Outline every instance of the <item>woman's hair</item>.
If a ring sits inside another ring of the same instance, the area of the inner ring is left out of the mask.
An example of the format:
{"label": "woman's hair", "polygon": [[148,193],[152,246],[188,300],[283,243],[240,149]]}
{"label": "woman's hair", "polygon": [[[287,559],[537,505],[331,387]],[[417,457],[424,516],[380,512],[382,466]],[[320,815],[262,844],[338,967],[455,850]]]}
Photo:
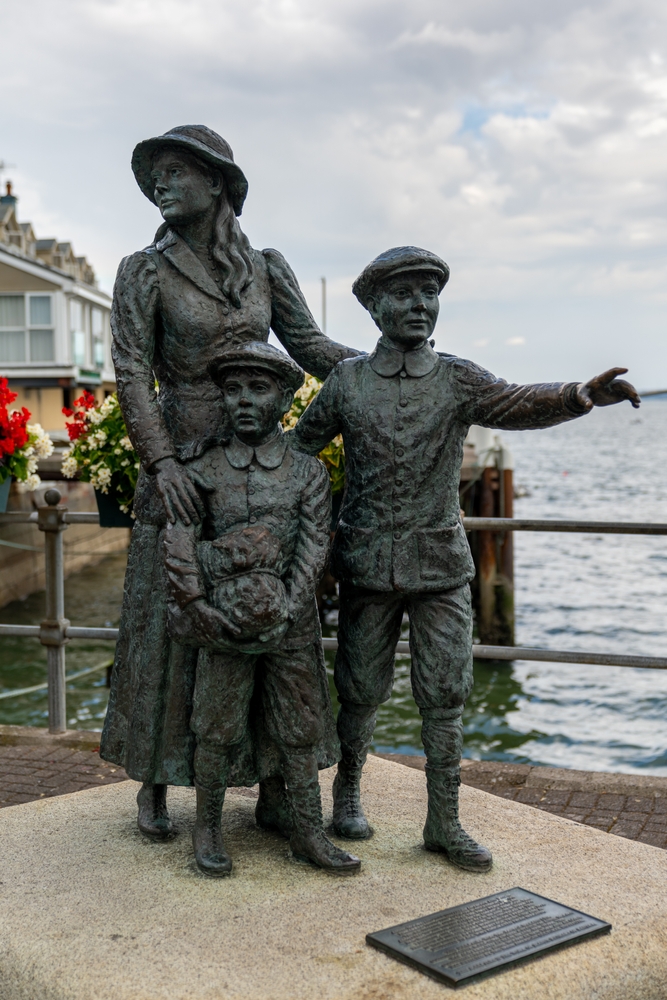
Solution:
{"label": "woman's hair", "polygon": [[[222,191],[219,197],[219,205],[216,219],[214,240],[211,250],[213,258],[223,275],[222,291],[237,308],[241,306],[241,292],[252,282],[254,275],[254,268],[251,257],[251,249],[248,239],[241,229],[229,199],[223,172],[195,154],[189,152],[182,154],[193,161],[199,170],[213,181],[222,181]],[[167,227],[160,227],[156,236],[157,241]]]}

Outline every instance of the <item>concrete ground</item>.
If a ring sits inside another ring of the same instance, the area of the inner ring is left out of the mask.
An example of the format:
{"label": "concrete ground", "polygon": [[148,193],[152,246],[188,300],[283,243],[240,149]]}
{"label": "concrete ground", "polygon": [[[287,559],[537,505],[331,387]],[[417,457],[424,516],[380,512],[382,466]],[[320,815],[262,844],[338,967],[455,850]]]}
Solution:
{"label": "concrete ground", "polygon": [[[169,843],[149,843],[135,827],[137,783],[127,781],[0,810],[1,877],[0,882],[0,1000],[314,1000],[437,1000],[447,994],[447,988],[366,945],[365,934],[519,885],[613,924],[611,934],[564,948],[465,988],[466,1000],[662,1000],[667,996],[667,853],[465,785],[461,790],[461,812],[465,827],[494,851],[493,870],[480,876],[461,871],[422,847],[421,832],[426,805],[425,781],[415,770],[371,756],[365,771],[362,793],[375,830],[373,838],[357,845],[363,864],[359,875],[336,878],[290,859],[285,839],[255,827],[253,799],[242,790],[230,789],[223,814],[224,836],[235,865],[230,879],[206,879],[193,864],[191,834],[195,799],[191,789],[175,789],[169,794],[179,835]],[[326,820],[331,810],[332,769],[321,774]]]}
{"label": "concrete ground", "polygon": [[[667,850],[667,778],[576,771],[565,769],[465,760],[461,775],[464,784],[632,840]],[[20,804],[34,800],[110,784],[128,779],[123,769],[100,760],[98,750],[99,733],[79,731],[52,738],[45,730],[0,726],[0,807]],[[424,757],[401,755],[378,755],[423,771]]]}

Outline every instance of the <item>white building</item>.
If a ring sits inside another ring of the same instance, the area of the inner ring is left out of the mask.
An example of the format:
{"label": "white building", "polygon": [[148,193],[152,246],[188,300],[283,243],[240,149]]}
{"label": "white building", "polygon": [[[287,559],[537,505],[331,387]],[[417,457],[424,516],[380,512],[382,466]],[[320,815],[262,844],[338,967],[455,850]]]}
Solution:
{"label": "white building", "polygon": [[30,223],[18,223],[16,211],[17,200],[8,181],[6,194],[0,198],[0,376],[8,377],[11,388],[19,394],[14,407],[26,406],[32,412],[32,418],[50,431],[64,428],[63,406],[69,406],[85,386],[100,399],[116,388],[110,352],[110,297],[97,288],[94,270],[84,257],[75,257],[71,244],[51,239],[37,239]]}

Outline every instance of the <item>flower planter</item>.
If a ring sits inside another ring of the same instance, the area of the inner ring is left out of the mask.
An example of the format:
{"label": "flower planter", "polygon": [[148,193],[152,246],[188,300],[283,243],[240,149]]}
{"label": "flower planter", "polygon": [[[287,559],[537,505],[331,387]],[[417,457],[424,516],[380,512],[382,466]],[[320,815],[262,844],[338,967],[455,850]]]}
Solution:
{"label": "flower planter", "polygon": [[0,484],[0,513],[4,513],[6,511],[11,484],[11,475]]}
{"label": "flower planter", "polygon": [[124,513],[120,508],[115,493],[111,493],[105,494],[95,488],[95,493],[100,519],[100,526],[107,528],[133,528],[134,522],[130,514]]}

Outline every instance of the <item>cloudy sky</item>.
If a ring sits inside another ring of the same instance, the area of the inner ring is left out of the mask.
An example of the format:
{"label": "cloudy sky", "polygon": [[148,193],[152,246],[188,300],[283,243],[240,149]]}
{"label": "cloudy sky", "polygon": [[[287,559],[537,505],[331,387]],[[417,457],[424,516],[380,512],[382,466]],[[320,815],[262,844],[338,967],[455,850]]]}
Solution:
{"label": "cloudy sky", "polygon": [[160,217],[136,186],[128,164],[134,143],[181,123],[206,123],[228,139],[251,184],[241,223],[255,247],[278,247],[293,265],[318,318],[320,275],[329,279],[328,333],[347,343],[367,349],[375,340],[375,326],[350,294],[351,282],[365,264],[381,250],[408,242],[439,252],[452,267],[436,334],[437,348],[468,356],[512,380],[584,379],[612,365],[626,364],[639,388],[667,387],[667,176],[667,6],[657,0],[596,0],[550,4],[524,0],[183,0],[0,0],[3,45],[0,87],[0,159],[11,165],[2,176],[15,182],[20,219],[32,221],[39,235],[68,239],[90,259],[109,292],[120,257],[149,243]]}

